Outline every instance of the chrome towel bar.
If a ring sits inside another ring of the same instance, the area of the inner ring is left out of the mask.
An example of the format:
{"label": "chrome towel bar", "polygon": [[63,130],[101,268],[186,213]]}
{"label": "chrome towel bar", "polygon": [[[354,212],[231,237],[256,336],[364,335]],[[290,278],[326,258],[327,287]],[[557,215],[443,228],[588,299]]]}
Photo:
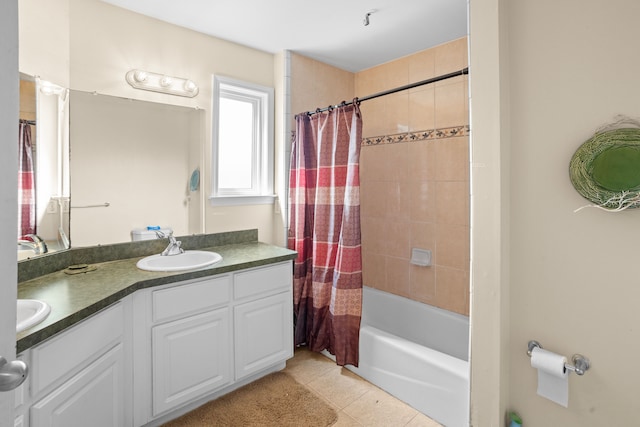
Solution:
{"label": "chrome towel bar", "polygon": [[72,209],[89,208],[105,207],[109,207],[110,205],[110,203],[106,202],[102,204],[87,205],[75,206],[71,206]]}

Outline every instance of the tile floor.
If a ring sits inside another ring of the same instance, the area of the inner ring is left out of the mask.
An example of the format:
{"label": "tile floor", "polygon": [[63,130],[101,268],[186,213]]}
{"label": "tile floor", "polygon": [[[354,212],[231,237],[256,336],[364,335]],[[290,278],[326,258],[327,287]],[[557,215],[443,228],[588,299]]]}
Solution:
{"label": "tile floor", "polygon": [[329,403],[338,413],[338,420],[332,427],[355,427],[359,426],[378,427],[406,426],[411,427],[442,427],[438,423],[346,369],[336,365],[333,361],[321,354],[302,348],[296,350],[294,357],[287,362],[287,366],[284,371],[290,374],[300,383]]}

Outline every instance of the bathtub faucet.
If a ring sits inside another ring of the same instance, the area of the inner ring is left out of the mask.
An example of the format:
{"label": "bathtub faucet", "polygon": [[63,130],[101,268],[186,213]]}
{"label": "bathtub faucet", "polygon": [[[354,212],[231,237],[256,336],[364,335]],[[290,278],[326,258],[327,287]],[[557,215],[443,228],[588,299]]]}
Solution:
{"label": "bathtub faucet", "polygon": [[177,241],[173,236],[173,232],[165,233],[159,230],[156,230],[156,235],[160,238],[167,238],[169,241],[169,245],[162,251],[161,256],[170,256],[179,254],[184,253],[184,249],[181,248],[181,241]]}

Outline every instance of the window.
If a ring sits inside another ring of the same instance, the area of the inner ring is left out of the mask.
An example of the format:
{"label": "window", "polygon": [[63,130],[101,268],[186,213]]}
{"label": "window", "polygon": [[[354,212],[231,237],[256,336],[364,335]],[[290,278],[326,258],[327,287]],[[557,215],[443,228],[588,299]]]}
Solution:
{"label": "window", "polygon": [[213,205],[257,204],[273,203],[275,197],[273,193],[273,89],[224,77],[213,76],[213,129],[212,170],[213,192],[210,200]]}

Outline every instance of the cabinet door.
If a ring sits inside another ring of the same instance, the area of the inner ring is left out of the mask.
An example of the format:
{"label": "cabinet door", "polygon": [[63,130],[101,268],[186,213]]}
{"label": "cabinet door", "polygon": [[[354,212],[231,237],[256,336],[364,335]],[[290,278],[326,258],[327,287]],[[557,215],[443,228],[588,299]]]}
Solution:
{"label": "cabinet door", "polygon": [[223,308],[152,327],[153,393],[153,417],[157,416],[227,384],[231,381],[229,315],[228,308]]}
{"label": "cabinet door", "polygon": [[235,376],[237,380],[292,357],[293,353],[292,299],[291,292],[285,292],[276,295],[239,305],[234,308],[235,344]]}
{"label": "cabinet door", "polygon": [[50,427],[85,427],[89,425],[93,427],[117,427],[128,425],[125,421],[123,395],[123,344],[118,344],[69,380],[57,388],[31,407],[30,414],[31,427],[45,426]]}

